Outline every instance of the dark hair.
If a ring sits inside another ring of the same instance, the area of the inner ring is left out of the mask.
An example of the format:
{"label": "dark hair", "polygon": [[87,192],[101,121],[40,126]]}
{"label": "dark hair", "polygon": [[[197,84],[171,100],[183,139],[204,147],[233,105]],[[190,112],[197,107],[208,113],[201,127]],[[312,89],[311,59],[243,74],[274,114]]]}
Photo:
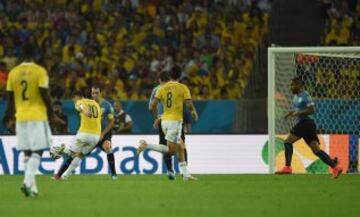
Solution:
{"label": "dark hair", "polygon": [[171,79],[176,80],[180,79],[182,72],[180,67],[176,65],[172,67],[169,74],[170,74]]}
{"label": "dark hair", "polygon": [[84,97],[84,93],[83,92],[79,90],[74,90],[76,91],[72,92],[71,96],[73,97],[77,96]]}
{"label": "dark hair", "polygon": [[162,82],[166,82],[170,80],[169,75],[169,73],[165,71],[164,71],[160,73],[159,78]]}
{"label": "dark hair", "polygon": [[92,85],[91,89],[99,89],[101,93],[101,89],[99,85],[95,84],[96,85]]}
{"label": "dark hair", "polygon": [[294,77],[294,79],[293,77],[291,81],[302,85],[303,86],[305,84],[303,80],[302,81],[301,77]]}
{"label": "dark hair", "polygon": [[32,44],[30,43],[26,43],[22,45],[22,58],[25,59],[30,59],[35,58],[35,46]]}
{"label": "dark hair", "polygon": [[60,101],[56,101],[52,104],[55,106],[62,106],[62,103]]}

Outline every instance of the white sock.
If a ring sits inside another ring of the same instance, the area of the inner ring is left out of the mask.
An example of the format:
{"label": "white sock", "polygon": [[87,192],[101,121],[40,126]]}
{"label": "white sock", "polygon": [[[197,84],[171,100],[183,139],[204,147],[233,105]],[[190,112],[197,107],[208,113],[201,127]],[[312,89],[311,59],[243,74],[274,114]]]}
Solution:
{"label": "white sock", "polygon": [[164,154],[168,152],[169,149],[167,145],[155,144],[149,144],[148,142],[147,147],[147,148],[161,153],[165,153]]}
{"label": "white sock", "polygon": [[184,175],[182,176],[186,177],[190,176],[190,174],[187,168],[187,164],[186,161],[181,161],[183,162],[179,162],[180,172]]}
{"label": "white sock", "polygon": [[31,189],[37,192],[37,188],[35,178],[36,173],[40,164],[40,162],[41,158],[39,154],[33,152],[27,163],[26,169],[25,172],[25,178],[24,182],[26,186],[31,187]]}
{"label": "white sock", "polygon": [[28,168],[28,162],[31,156],[24,156],[23,162],[24,164],[24,178],[23,183],[28,186],[30,186],[26,183],[30,183],[29,177],[27,172]]}
{"label": "white sock", "polygon": [[24,175],[24,179],[23,183],[25,183],[26,174],[25,176],[26,173],[28,160],[29,160],[30,156],[28,156],[24,155],[23,161]]}
{"label": "white sock", "polygon": [[72,160],[72,161],[68,168],[64,173],[62,176],[64,178],[65,178],[69,177],[74,170],[80,165],[81,159],[82,158],[76,157]]}
{"label": "white sock", "polygon": [[23,167],[24,169],[24,173],[27,167],[27,164],[30,157],[29,156],[25,156],[24,154],[23,163],[24,166]]}

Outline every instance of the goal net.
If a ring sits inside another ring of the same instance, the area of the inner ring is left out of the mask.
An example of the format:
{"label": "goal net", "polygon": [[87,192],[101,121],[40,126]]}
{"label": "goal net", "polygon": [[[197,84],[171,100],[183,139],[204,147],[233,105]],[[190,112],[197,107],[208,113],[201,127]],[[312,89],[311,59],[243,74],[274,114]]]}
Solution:
{"label": "goal net", "polygon": [[[285,114],[292,110],[292,94],[290,90],[290,82],[293,77],[301,77],[305,84],[305,88],[313,98],[316,110],[314,118],[317,125],[321,148],[334,157],[338,157],[340,165],[344,168],[344,172],[353,173],[358,171],[360,154],[359,150],[360,116],[360,47],[324,47],[302,48],[280,48],[268,48],[268,132],[269,136],[268,147],[268,161],[270,174],[284,166],[285,162],[283,142],[294,124],[294,120],[284,120]],[[302,139],[294,144],[294,152],[292,160],[293,173],[329,173],[329,168],[313,154],[310,149]]]}

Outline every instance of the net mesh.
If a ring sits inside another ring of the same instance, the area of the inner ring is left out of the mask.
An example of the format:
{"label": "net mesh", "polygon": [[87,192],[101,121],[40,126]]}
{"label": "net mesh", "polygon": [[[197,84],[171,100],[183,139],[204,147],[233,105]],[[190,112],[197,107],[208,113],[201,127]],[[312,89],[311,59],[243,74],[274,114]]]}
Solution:
{"label": "net mesh", "polygon": [[[345,168],[345,172],[357,172],[359,168],[359,160],[360,156],[359,152],[360,114],[360,53],[300,53],[289,52],[287,53],[275,53],[275,130],[276,138],[275,142],[276,159],[276,169],[281,168],[285,163],[284,154],[283,142],[290,130],[294,124],[294,120],[285,120],[284,117],[288,112],[292,110],[292,94],[290,90],[290,82],[293,77],[301,77],[305,84],[305,88],[311,95],[315,103],[316,113],[315,111],[314,118],[318,128],[318,134],[322,148],[333,157],[338,157],[341,166]],[[314,155],[303,139],[294,144],[294,152],[292,164],[293,170],[297,173],[325,173],[329,172],[329,168]]]}

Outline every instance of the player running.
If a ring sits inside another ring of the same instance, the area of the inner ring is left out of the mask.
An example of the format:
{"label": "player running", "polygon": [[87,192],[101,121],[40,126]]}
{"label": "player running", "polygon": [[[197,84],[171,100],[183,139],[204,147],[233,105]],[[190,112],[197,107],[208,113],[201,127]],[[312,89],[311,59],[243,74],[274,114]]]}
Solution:
{"label": "player running", "polygon": [[63,152],[73,158],[70,164],[66,170],[62,175],[61,178],[66,180],[79,165],[81,161],[87,154],[91,152],[99,141],[101,133],[101,117],[102,113],[101,109],[99,105],[95,100],[89,99],[84,98],[82,92],[76,91],[73,95],[73,102],[74,100],[76,110],[80,113],[80,127],[75,137],[72,141],[69,147],[62,145],[60,150],[50,150],[54,157],[59,156],[59,158]]}
{"label": "player running", "polygon": [[[153,125],[156,130],[158,127],[159,137],[159,143],[163,145],[167,145],[167,143],[165,139],[165,136],[162,130],[160,117],[163,112],[163,109],[161,104],[157,104],[157,113],[158,117],[155,117],[154,125]],[[153,111],[152,110],[151,104],[153,100],[158,89],[165,84],[170,80],[169,76],[167,72],[164,71],[160,73],[159,80],[159,85],[156,86],[152,91],[149,101],[149,106],[148,104],[149,111]],[[163,154],[163,159],[165,163],[167,169],[167,173],[169,180],[175,180],[176,178],[172,165],[172,157],[171,155]]]}
{"label": "player running", "polygon": [[[150,105],[150,109],[158,118],[157,106],[160,101],[164,110],[162,116],[161,114],[161,127],[164,134],[167,145],[161,144],[152,144],[148,143],[144,140],[139,141],[140,144],[137,150],[138,155],[146,148],[162,153],[165,155],[171,156],[178,152],[180,170],[183,175],[183,180],[196,180],[196,178],[191,175],[187,168],[187,164],[185,159],[184,146],[181,136],[183,117],[183,109],[184,101],[195,120],[197,120],[198,116],[195,108],[193,105],[190,92],[187,86],[178,82],[181,75],[181,70],[177,65],[170,70],[170,81],[160,87],[156,92],[155,96]],[[157,125],[156,120],[154,125]]]}
{"label": "player running", "polygon": [[320,145],[319,140],[316,133],[316,125],[311,115],[315,112],[315,105],[311,97],[308,92],[304,88],[304,84],[301,78],[296,77],[292,79],[291,84],[291,91],[294,95],[292,102],[295,110],[288,113],[285,117],[287,119],[290,117],[296,118],[296,124],[291,130],[289,135],[286,139],[284,143],[285,149],[285,160],[286,158],[285,166],[281,170],[276,172],[276,174],[291,174],[292,172],[291,163],[293,151],[293,144],[300,139],[303,138],[314,154],[320,158],[325,164],[329,165],[332,169],[332,178],[337,178],[341,174],[343,169],[337,165],[337,159],[331,159],[329,155],[325,152],[320,149]]}
{"label": "player running", "polygon": [[53,116],[53,112],[50,99],[48,92],[49,84],[49,78],[46,69],[31,61],[34,56],[34,47],[29,44],[24,44],[22,52],[24,61],[10,71],[6,89],[8,97],[8,106],[5,115],[5,121],[8,122],[14,119],[15,113],[16,127],[17,150],[24,152],[24,171],[25,175],[21,191],[28,197],[33,197],[37,196],[39,192],[36,184],[35,175],[39,167],[43,150],[48,148],[51,143],[51,132],[48,121]]}
{"label": "player running", "polygon": [[[158,128],[159,136],[159,144],[166,145],[167,145],[164,132],[163,131],[161,125],[161,114],[163,113],[163,109],[161,104],[157,104],[157,113],[158,117],[155,117],[154,128]],[[155,96],[156,92],[159,88],[160,87],[167,83],[170,79],[169,77],[169,73],[165,71],[163,71],[162,73],[161,71],[159,78],[159,82],[160,84],[155,87],[152,91],[149,102],[149,111],[153,111],[151,109],[151,104]],[[163,157],[167,170],[167,173],[169,180],[175,180],[176,178],[175,173],[173,169],[172,162],[172,156],[170,155],[164,154]],[[184,145],[183,144],[184,150],[185,160],[187,163],[187,150],[185,146],[185,124],[191,122],[191,117],[189,117],[188,113],[184,112],[183,120],[183,124],[181,132],[181,138]]]}

